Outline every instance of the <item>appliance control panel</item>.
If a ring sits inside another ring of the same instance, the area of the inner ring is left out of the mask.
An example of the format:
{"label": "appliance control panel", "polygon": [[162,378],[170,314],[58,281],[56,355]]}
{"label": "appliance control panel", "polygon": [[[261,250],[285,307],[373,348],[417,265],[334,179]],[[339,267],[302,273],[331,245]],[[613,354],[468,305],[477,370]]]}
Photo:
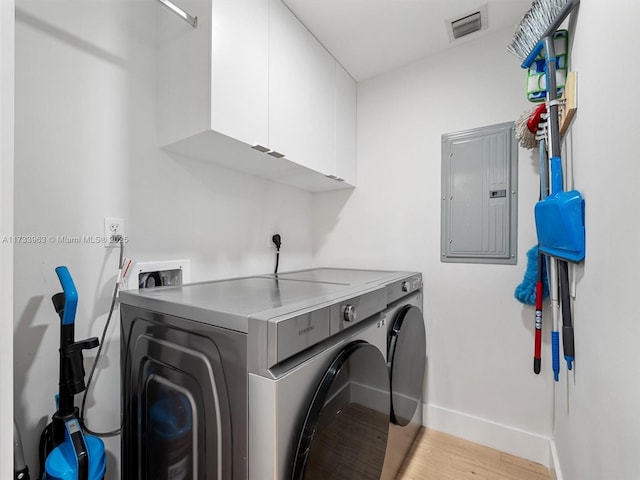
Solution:
{"label": "appliance control panel", "polygon": [[408,294],[416,291],[422,289],[423,285],[421,274],[416,274],[391,284],[387,288],[387,300],[389,304],[407,295]]}
{"label": "appliance control panel", "polygon": [[333,335],[359,322],[367,319],[380,312],[386,308],[386,295],[383,287],[374,291],[345,300],[332,306],[331,325],[331,334]]}

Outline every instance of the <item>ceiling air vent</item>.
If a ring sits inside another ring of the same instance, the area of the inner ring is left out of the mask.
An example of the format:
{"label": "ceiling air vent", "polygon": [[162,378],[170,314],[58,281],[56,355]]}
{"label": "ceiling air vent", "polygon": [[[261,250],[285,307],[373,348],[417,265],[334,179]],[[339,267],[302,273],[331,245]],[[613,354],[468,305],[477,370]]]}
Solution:
{"label": "ceiling air vent", "polygon": [[447,24],[449,33],[450,41],[456,40],[462,37],[481,30],[487,28],[487,9],[485,4],[483,6],[458,17],[447,20]]}

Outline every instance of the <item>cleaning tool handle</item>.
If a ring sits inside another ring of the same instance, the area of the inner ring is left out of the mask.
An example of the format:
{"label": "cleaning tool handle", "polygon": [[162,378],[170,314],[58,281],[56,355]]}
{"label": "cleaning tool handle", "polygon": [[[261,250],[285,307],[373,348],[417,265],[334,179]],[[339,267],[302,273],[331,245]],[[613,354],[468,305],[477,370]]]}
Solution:
{"label": "cleaning tool handle", "polygon": [[542,322],[542,304],[543,286],[542,281],[539,280],[536,284],[536,300],[535,323],[534,348],[534,373],[539,375],[541,367],[541,356]]}
{"label": "cleaning tool handle", "polygon": [[536,311],[536,319],[535,342],[534,365],[534,373],[539,374],[541,370],[541,328],[538,328],[538,311]]}
{"label": "cleaning tool handle", "polygon": [[546,152],[546,147],[545,140],[541,138],[539,145],[540,153],[539,151],[540,180],[540,199],[542,200],[548,196],[548,173],[547,175],[548,167],[547,169],[548,164]]}
{"label": "cleaning tool handle", "polygon": [[562,166],[560,157],[551,157],[551,195],[554,195],[563,191],[563,177]]}
{"label": "cleaning tool handle", "polygon": [[573,361],[575,359],[574,336],[571,307],[571,299],[569,289],[568,264],[565,260],[558,260],[558,272],[560,283],[560,292],[562,308],[563,322],[563,350],[568,369],[571,370]]}
{"label": "cleaning tool handle", "polygon": [[564,355],[567,365],[568,370],[572,370],[572,364],[575,359],[574,348],[574,334],[572,326],[563,326],[563,347]]}
{"label": "cleaning tool handle", "polygon": [[545,51],[545,77],[547,84],[546,88],[547,92],[548,120],[548,136],[550,157],[560,157],[561,153],[558,114],[558,105],[555,101],[557,98],[556,73],[556,61],[554,40],[552,34],[543,38]]}
{"label": "cleaning tool handle", "polygon": [[537,268],[536,297],[535,325],[534,346],[534,373],[539,375],[541,368],[541,356],[542,322],[543,287],[543,264],[544,258],[539,249],[537,259],[538,263]]}
{"label": "cleaning tool handle", "polygon": [[64,312],[62,320],[62,325],[69,325],[74,324],[78,301],[78,294],[75,286],[67,267],[63,266],[59,266],[55,270],[63,289],[65,301],[64,306]]}
{"label": "cleaning tool handle", "polygon": [[536,45],[521,65],[521,68],[526,69],[530,68],[533,63],[544,47],[544,43],[541,39]]}
{"label": "cleaning tool handle", "polygon": [[560,364],[559,353],[559,331],[551,331],[552,349],[552,367],[554,375],[554,380],[559,381]]}

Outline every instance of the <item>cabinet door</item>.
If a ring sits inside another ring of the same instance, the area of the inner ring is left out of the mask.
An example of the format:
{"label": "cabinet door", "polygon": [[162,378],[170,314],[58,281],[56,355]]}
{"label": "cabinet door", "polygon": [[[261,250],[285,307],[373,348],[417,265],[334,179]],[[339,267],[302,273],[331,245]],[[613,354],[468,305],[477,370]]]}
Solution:
{"label": "cabinet door", "polygon": [[280,0],[271,0],[269,60],[269,147],[294,162],[324,174],[333,173],[335,153],[334,119],[335,99],[335,61],[329,53]]}
{"label": "cabinet door", "polygon": [[304,86],[306,74],[305,70],[307,63],[306,52],[307,30],[280,0],[270,0],[269,74],[269,148],[293,161],[305,165],[305,152],[307,152],[305,118],[307,107],[307,98]]}
{"label": "cabinet door", "polygon": [[336,98],[335,77],[336,61],[311,33],[307,33],[307,60],[305,87],[307,94],[307,106],[304,115],[305,136],[308,147],[306,165],[313,169],[326,175],[334,173],[335,157],[335,106]]}
{"label": "cabinet door", "polygon": [[213,0],[211,43],[211,129],[253,146],[268,144],[268,88],[269,22],[269,2],[264,0]]}
{"label": "cabinet door", "polygon": [[335,116],[335,175],[354,187],[356,183],[356,160],[357,152],[356,148],[357,130],[357,88],[355,80],[348,74],[340,64],[336,63],[336,93]]}
{"label": "cabinet door", "polygon": [[193,15],[197,16],[199,21],[198,28],[193,28],[181,20],[167,8],[158,8],[158,47],[157,70],[158,82],[157,86],[158,104],[158,138],[160,145],[164,146],[209,129],[210,81],[209,75],[211,22],[211,2],[200,0],[180,0],[180,6]]}

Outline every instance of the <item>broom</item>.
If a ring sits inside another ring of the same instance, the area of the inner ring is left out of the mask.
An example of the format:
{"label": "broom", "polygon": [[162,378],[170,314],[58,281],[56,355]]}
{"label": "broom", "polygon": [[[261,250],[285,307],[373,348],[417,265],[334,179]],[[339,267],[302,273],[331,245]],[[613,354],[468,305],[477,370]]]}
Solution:
{"label": "broom", "polygon": [[573,9],[579,4],[579,0],[535,0],[530,8],[525,14],[517,28],[512,43],[506,48],[523,62],[523,68],[529,68],[534,59],[540,52],[544,45],[543,38],[552,36]]}
{"label": "broom", "polygon": [[[550,156],[560,159],[560,137],[558,121],[558,106],[556,84],[556,61],[554,47],[553,35],[572,10],[579,4],[579,0],[535,0],[530,8],[526,13],[518,26],[512,42],[507,49],[523,62],[521,68],[529,68],[543,48],[545,53],[547,88],[547,105],[549,116],[549,130]],[[558,353],[559,348],[557,311],[558,303],[557,280],[557,259],[552,259],[550,266],[551,292],[553,320],[552,343],[554,379],[558,381],[559,370]],[[572,330],[569,342],[573,345]]]}

